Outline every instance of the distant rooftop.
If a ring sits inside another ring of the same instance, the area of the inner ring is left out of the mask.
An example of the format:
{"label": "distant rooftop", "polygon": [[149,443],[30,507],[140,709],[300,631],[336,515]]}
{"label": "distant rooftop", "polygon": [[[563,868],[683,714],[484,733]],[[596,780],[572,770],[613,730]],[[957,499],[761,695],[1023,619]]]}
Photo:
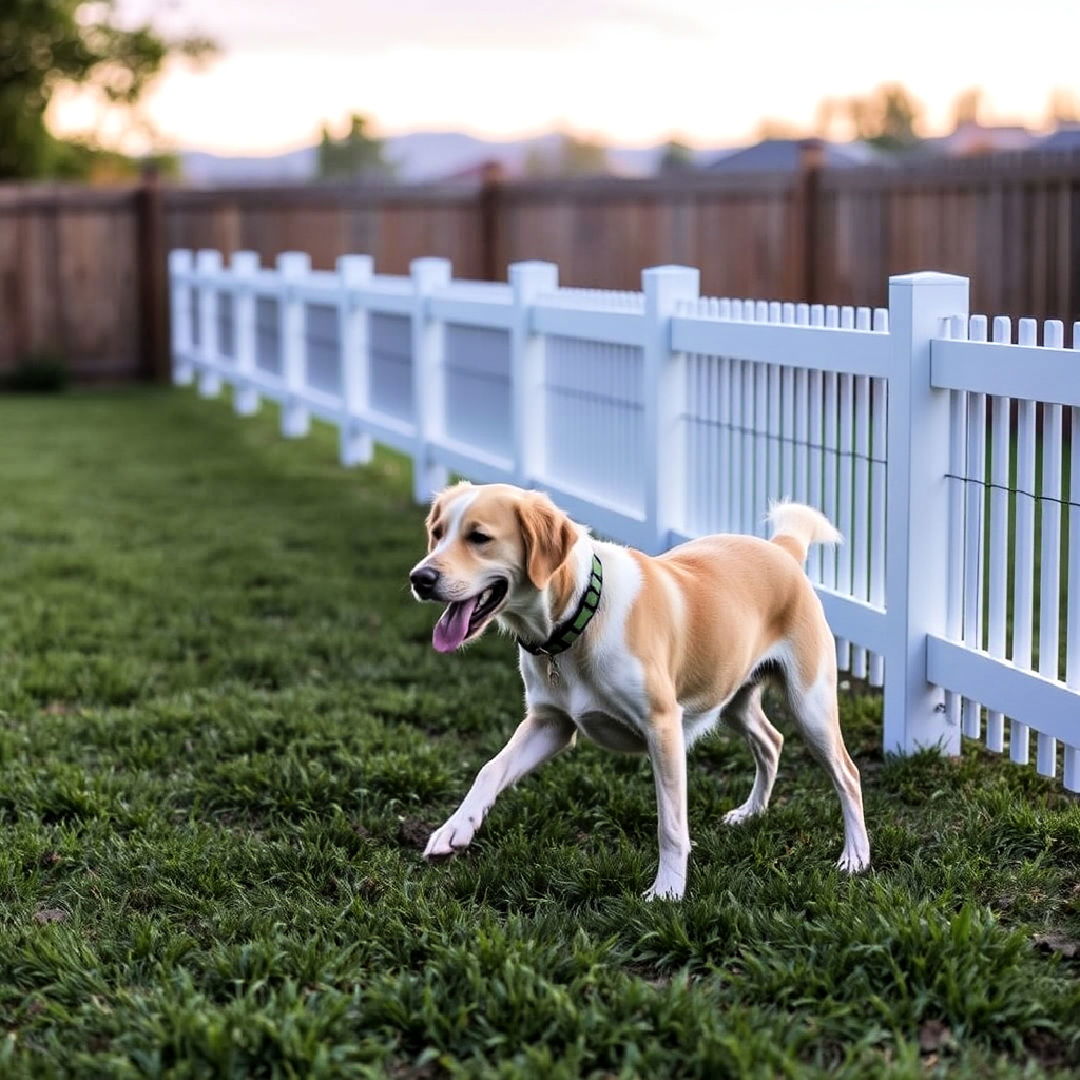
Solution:
{"label": "distant rooftop", "polygon": [[1055,131],[1041,140],[1038,145],[1039,150],[1062,151],[1080,151],[1080,122],[1061,122]]}
{"label": "distant rooftop", "polygon": [[1034,148],[1039,138],[1023,126],[1015,125],[983,125],[976,122],[965,122],[957,126],[955,130],[947,135],[923,140],[919,148],[921,152],[950,157],[961,157],[991,153],[1023,151]]}
{"label": "distant rooftop", "polygon": [[[711,171],[744,172],[794,171],[798,169],[805,139],[784,139],[774,138],[763,140],[754,145],[725,155],[713,161],[708,167]],[[875,148],[861,141],[845,143],[822,142],[824,167],[841,168],[880,163],[882,156]]]}

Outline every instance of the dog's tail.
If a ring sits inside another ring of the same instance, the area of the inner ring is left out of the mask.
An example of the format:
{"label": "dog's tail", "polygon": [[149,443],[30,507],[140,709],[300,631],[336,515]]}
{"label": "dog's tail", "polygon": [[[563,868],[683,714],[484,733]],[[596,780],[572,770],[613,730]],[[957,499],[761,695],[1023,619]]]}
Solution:
{"label": "dog's tail", "polygon": [[817,510],[807,505],[785,501],[771,503],[767,519],[773,527],[772,541],[785,550],[801,564],[805,563],[809,546],[814,543],[825,543],[836,544],[843,543],[843,537],[825,516]]}

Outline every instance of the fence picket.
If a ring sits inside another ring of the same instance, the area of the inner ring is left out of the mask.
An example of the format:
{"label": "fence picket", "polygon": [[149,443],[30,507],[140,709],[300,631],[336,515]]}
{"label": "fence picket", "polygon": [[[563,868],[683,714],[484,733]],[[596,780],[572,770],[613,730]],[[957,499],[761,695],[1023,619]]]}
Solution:
{"label": "fence picket", "polygon": [[[982,609],[986,438],[986,394],[972,392],[967,395],[967,464],[965,474],[967,482],[966,504],[963,639],[965,645],[974,649],[982,648]],[[966,697],[962,707],[962,733],[977,739],[981,734],[981,703]],[[981,342],[987,341],[987,320],[985,315],[971,315],[969,323],[968,341]]]}
{"label": "fence picket", "polygon": [[[1059,670],[1059,641],[1062,469],[1062,407],[1057,404],[1044,404],[1042,429],[1041,546],[1039,596],[1039,673],[1051,679],[1057,679]],[[1040,731],[1036,740],[1036,769],[1042,775],[1055,776],[1057,769],[1057,740]],[[1063,328],[1060,321],[1046,321],[1044,328],[1044,344],[1051,348],[1063,348]]]}
{"label": "fence picket", "polygon": [[[1015,531],[1013,623],[1011,658],[1014,665],[1024,670],[1031,670],[1033,654],[1035,535],[1036,447],[1036,404],[1034,400],[1020,400],[1017,409]],[[1030,743],[1030,728],[1014,718],[1010,724],[1010,758],[1015,764],[1029,763]],[[1027,346],[1036,344],[1037,325],[1034,319],[1020,319],[1018,326],[1018,344]]]}
{"label": "fence picket", "polygon": [[[995,395],[991,400],[990,525],[987,559],[988,595],[987,626],[987,648],[990,655],[1003,659],[1006,655],[1006,631],[1008,584],[1008,545],[1010,438],[1011,434],[1010,399]],[[991,751],[1002,752],[1004,748],[1004,716],[1000,711],[987,710],[986,745]],[[1006,316],[996,316],[993,323],[993,341],[1001,343],[1011,343],[1011,322]]]}
{"label": "fence picket", "polygon": [[[1069,544],[1068,550],[1066,628],[1066,685],[1080,692],[1080,409],[1074,404],[1070,409],[1070,499],[1068,516]],[[1069,791],[1080,792],[1080,730],[1070,744],[1066,745],[1064,753],[1063,786]],[[1080,361],[1080,322],[1075,322],[1072,331],[1072,349],[1078,353],[1073,363],[1073,372]]]}

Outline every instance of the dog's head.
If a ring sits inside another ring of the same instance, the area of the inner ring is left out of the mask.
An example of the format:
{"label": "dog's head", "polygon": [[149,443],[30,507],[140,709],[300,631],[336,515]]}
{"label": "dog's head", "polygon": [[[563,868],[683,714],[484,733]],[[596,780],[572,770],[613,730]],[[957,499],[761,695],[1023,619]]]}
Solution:
{"label": "dog's head", "polygon": [[496,616],[536,597],[567,558],[579,535],[579,528],[543,494],[503,484],[475,486],[466,482],[447,488],[434,499],[426,522],[429,553],[409,573],[413,595],[419,600],[429,600],[448,604],[433,631],[433,647],[440,652],[449,652],[478,637]]}

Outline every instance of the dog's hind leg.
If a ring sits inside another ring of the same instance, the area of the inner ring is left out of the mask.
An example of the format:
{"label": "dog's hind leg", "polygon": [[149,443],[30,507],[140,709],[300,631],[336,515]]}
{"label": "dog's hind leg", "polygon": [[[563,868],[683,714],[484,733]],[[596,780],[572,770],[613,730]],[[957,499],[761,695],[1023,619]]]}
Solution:
{"label": "dog's hind leg", "polygon": [[839,723],[836,697],[835,670],[827,664],[813,684],[802,689],[794,673],[788,673],[788,695],[794,718],[812,753],[823,766],[831,779],[841,802],[845,837],[843,850],[837,865],[852,874],[870,866],[870,848],[865,823],[859,771],[846,750]]}
{"label": "dog's hind leg", "polygon": [[529,712],[501,751],[481,768],[471,788],[454,814],[430,836],[423,856],[428,859],[449,855],[468,846],[491,806],[502,791],[573,743],[576,729],[572,721],[562,713],[534,710]]}
{"label": "dog's hind leg", "polygon": [[723,818],[724,824],[737,825],[766,810],[770,799],[777,772],[778,763],[784,740],[782,734],[771,724],[761,706],[762,683],[741,689],[723,710],[723,721],[745,737],[755,762],[755,777],[749,797],[743,804],[727,813]]}

